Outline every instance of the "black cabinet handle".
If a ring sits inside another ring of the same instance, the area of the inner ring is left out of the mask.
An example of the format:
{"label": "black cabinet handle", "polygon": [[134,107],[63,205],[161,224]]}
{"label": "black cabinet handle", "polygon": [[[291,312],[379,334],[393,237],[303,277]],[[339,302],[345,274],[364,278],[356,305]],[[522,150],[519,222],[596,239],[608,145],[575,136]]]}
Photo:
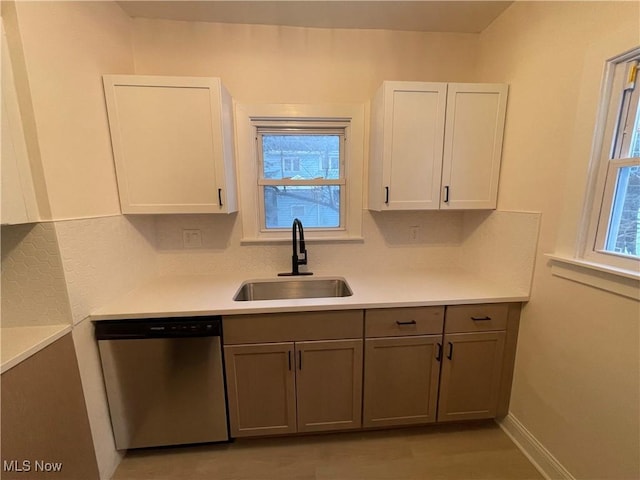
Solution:
{"label": "black cabinet handle", "polygon": [[302,351],[298,351],[299,365],[299,370],[302,370]]}
{"label": "black cabinet handle", "polygon": [[385,204],[389,204],[389,188],[387,185],[385,188]]}
{"label": "black cabinet handle", "polygon": [[442,359],[442,345],[441,343],[437,343],[437,350],[436,359],[439,363]]}
{"label": "black cabinet handle", "polygon": [[453,344],[452,342],[448,342],[449,350],[447,356],[447,357],[450,361],[452,359],[453,351]]}
{"label": "black cabinet handle", "polygon": [[415,325],[416,323],[416,321],[415,320],[411,320],[409,321],[396,321],[396,323],[398,326],[407,325]]}
{"label": "black cabinet handle", "polygon": [[444,189],[444,203],[448,203],[449,201],[449,186],[445,186]]}
{"label": "black cabinet handle", "polygon": [[223,206],[222,197],[222,189],[220,188],[218,188],[218,190],[219,206],[221,207]]}
{"label": "black cabinet handle", "polygon": [[288,351],[288,368],[290,372],[292,367],[291,360],[291,351]]}
{"label": "black cabinet handle", "polygon": [[476,321],[490,321],[491,319],[492,318],[488,316],[480,317],[473,317],[472,315],[471,320]]}

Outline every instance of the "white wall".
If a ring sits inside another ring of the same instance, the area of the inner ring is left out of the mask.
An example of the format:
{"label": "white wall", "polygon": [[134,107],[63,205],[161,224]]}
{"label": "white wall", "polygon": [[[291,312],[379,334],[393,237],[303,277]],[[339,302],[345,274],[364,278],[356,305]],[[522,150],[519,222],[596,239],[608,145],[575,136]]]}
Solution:
{"label": "white wall", "polygon": [[111,215],[120,213],[101,76],[106,73],[131,73],[133,69],[130,20],[114,2],[15,2],[17,27],[22,45],[30,92],[42,170],[51,209],[51,217],[45,214],[44,218],[63,219]]}
{"label": "white wall", "polygon": [[142,74],[220,76],[236,101],[243,103],[348,103],[367,102],[383,80],[465,81],[472,78],[476,59],[477,45],[475,34],[463,34],[398,32],[375,30],[328,29],[208,23],[136,19],[134,34],[135,63],[136,73]]}
{"label": "white wall", "polygon": [[118,214],[117,216],[56,222],[56,230],[69,293],[73,326],[72,334],[74,340],[100,476],[103,480],[110,478],[123,455],[115,450],[98,349],[95,341],[93,324],[87,318],[91,311],[125,293],[141,282],[156,274],[156,256],[153,244],[155,236],[153,219],[148,217],[129,219]]}
{"label": "white wall", "polygon": [[[154,227],[158,233],[158,267],[162,273],[241,269],[272,274],[290,267],[287,246],[239,246],[240,214],[226,217],[168,217],[130,222],[120,216],[100,75],[107,73],[131,73],[135,61],[136,73],[220,76],[237,101],[247,103],[367,102],[382,80],[493,81],[511,84],[499,198],[500,210],[543,211],[532,298],[523,313],[511,409],[514,416],[577,478],[635,478],[639,472],[639,331],[637,302],[551,276],[542,252],[570,249],[579,217],[603,60],[638,43],[638,5],[634,2],[612,3],[516,2],[481,35],[320,29],[214,24],[128,19],[113,2],[18,2],[17,11],[52,218],[56,220],[105,216],[103,220],[78,220],[56,223],[74,321],[74,335],[101,475],[107,479],[119,459],[112,445],[91,325],[83,320],[92,308],[130,287],[120,279],[136,282],[155,272],[153,246],[147,241]],[[378,268],[428,268],[436,264],[488,266],[469,254],[482,251],[505,231],[505,217],[533,234],[537,216],[492,216],[484,223],[474,215],[434,212],[387,215],[364,213],[365,244],[310,245],[310,267],[320,273],[371,265],[374,257]],[[187,252],[179,247],[180,229],[186,226],[204,229],[205,250]],[[408,242],[410,225],[421,225],[421,236],[416,244]],[[136,269],[123,260],[141,254]],[[460,245],[470,247],[463,256]],[[529,242],[522,252],[529,255]]]}
{"label": "white wall", "polygon": [[36,326],[47,325],[62,325],[71,323],[71,313],[63,266],[54,224],[31,224],[8,226],[2,226],[1,233],[1,294],[2,327]]}
{"label": "white wall", "polygon": [[638,478],[640,474],[640,308],[636,301],[553,276],[543,254],[553,252],[573,254],[584,194],[600,85],[605,60],[640,43],[640,11],[638,2],[516,2],[481,34],[479,65],[482,81],[508,81],[510,87],[498,208],[542,211],[542,224],[531,301],[523,309],[510,413],[547,451],[562,467],[555,475],[570,474],[577,478]]}
{"label": "white wall", "polygon": [[[478,34],[428,33],[219,24],[140,19],[136,19],[134,33],[136,73],[145,74],[220,76],[237,103],[368,103],[383,80],[474,81]],[[309,270],[318,273],[347,275],[351,272],[417,271],[432,268],[465,268],[474,256],[468,255],[462,260],[465,224],[462,212],[401,212],[371,213],[365,210],[363,214],[363,243],[309,244]],[[240,246],[242,205],[240,213],[228,217],[212,216],[161,216],[156,223],[161,273],[209,273],[242,272],[253,278],[290,270],[290,244]],[[182,228],[202,229],[204,248],[199,250],[183,250],[182,245]],[[531,259],[530,249],[535,243],[535,236],[511,243],[515,257]],[[418,239],[410,240],[411,226],[419,226]],[[517,219],[511,232],[529,232],[520,228]],[[520,276],[528,283],[531,275],[530,268]],[[362,180],[367,192],[366,169]]]}
{"label": "white wall", "polygon": [[[115,2],[53,2],[3,2],[3,19],[7,24],[12,54],[17,54],[18,82],[22,96],[22,107],[26,113],[25,132],[35,153],[30,159],[36,162],[38,194],[47,196],[42,218],[56,221],[34,227],[52,229],[61,266],[64,270],[66,321],[73,323],[73,336],[100,474],[103,479],[110,478],[121,457],[114,446],[96,343],[91,322],[85,320],[92,309],[122,294],[156,272],[153,218],[125,219],[120,212],[102,83],[103,73],[133,73],[132,22]],[[3,284],[3,303],[6,297]]]}

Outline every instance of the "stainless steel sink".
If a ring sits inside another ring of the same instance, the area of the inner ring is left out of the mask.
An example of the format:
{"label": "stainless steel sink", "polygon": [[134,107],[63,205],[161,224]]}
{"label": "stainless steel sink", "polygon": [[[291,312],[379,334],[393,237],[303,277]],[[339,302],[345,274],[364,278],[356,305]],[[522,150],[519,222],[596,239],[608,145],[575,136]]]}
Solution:
{"label": "stainless steel sink", "polygon": [[341,278],[317,278],[313,279],[305,278],[303,279],[261,280],[244,282],[234,296],[235,301],[271,300],[280,299],[297,299],[310,298],[343,297],[351,296],[352,292],[349,286],[345,280]]}

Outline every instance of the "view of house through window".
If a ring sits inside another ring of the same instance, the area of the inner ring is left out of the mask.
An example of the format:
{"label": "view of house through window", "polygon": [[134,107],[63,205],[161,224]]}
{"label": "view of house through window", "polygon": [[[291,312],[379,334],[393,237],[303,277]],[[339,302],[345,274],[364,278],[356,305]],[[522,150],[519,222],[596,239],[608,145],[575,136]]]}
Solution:
{"label": "view of house through window", "polygon": [[263,229],[281,229],[290,228],[294,218],[299,218],[307,229],[337,229],[343,226],[345,186],[343,152],[344,130],[336,129],[262,129],[258,128],[258,149],[260,172],[258,182],[260,189],[264,224]]}

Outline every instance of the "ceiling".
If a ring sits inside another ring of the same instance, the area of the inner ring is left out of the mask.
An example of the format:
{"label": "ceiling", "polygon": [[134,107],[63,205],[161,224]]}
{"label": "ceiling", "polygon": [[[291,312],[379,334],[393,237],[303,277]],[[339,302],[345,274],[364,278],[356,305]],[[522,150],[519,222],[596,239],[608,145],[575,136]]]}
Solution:
{"label": "ceiling", "polygon": [[118,2],[124,11],[132,17],[209,22],[277,25],[328,28],[380,29],[431,32],[452,32],[477,33],[483,30],[513,2],[509,1],[399,1],[386,0],[370,1],[365,0],[349,1],[332,0],[326,1],[305,0],[259,1],[178,0],[160,1],[123,0]]}

